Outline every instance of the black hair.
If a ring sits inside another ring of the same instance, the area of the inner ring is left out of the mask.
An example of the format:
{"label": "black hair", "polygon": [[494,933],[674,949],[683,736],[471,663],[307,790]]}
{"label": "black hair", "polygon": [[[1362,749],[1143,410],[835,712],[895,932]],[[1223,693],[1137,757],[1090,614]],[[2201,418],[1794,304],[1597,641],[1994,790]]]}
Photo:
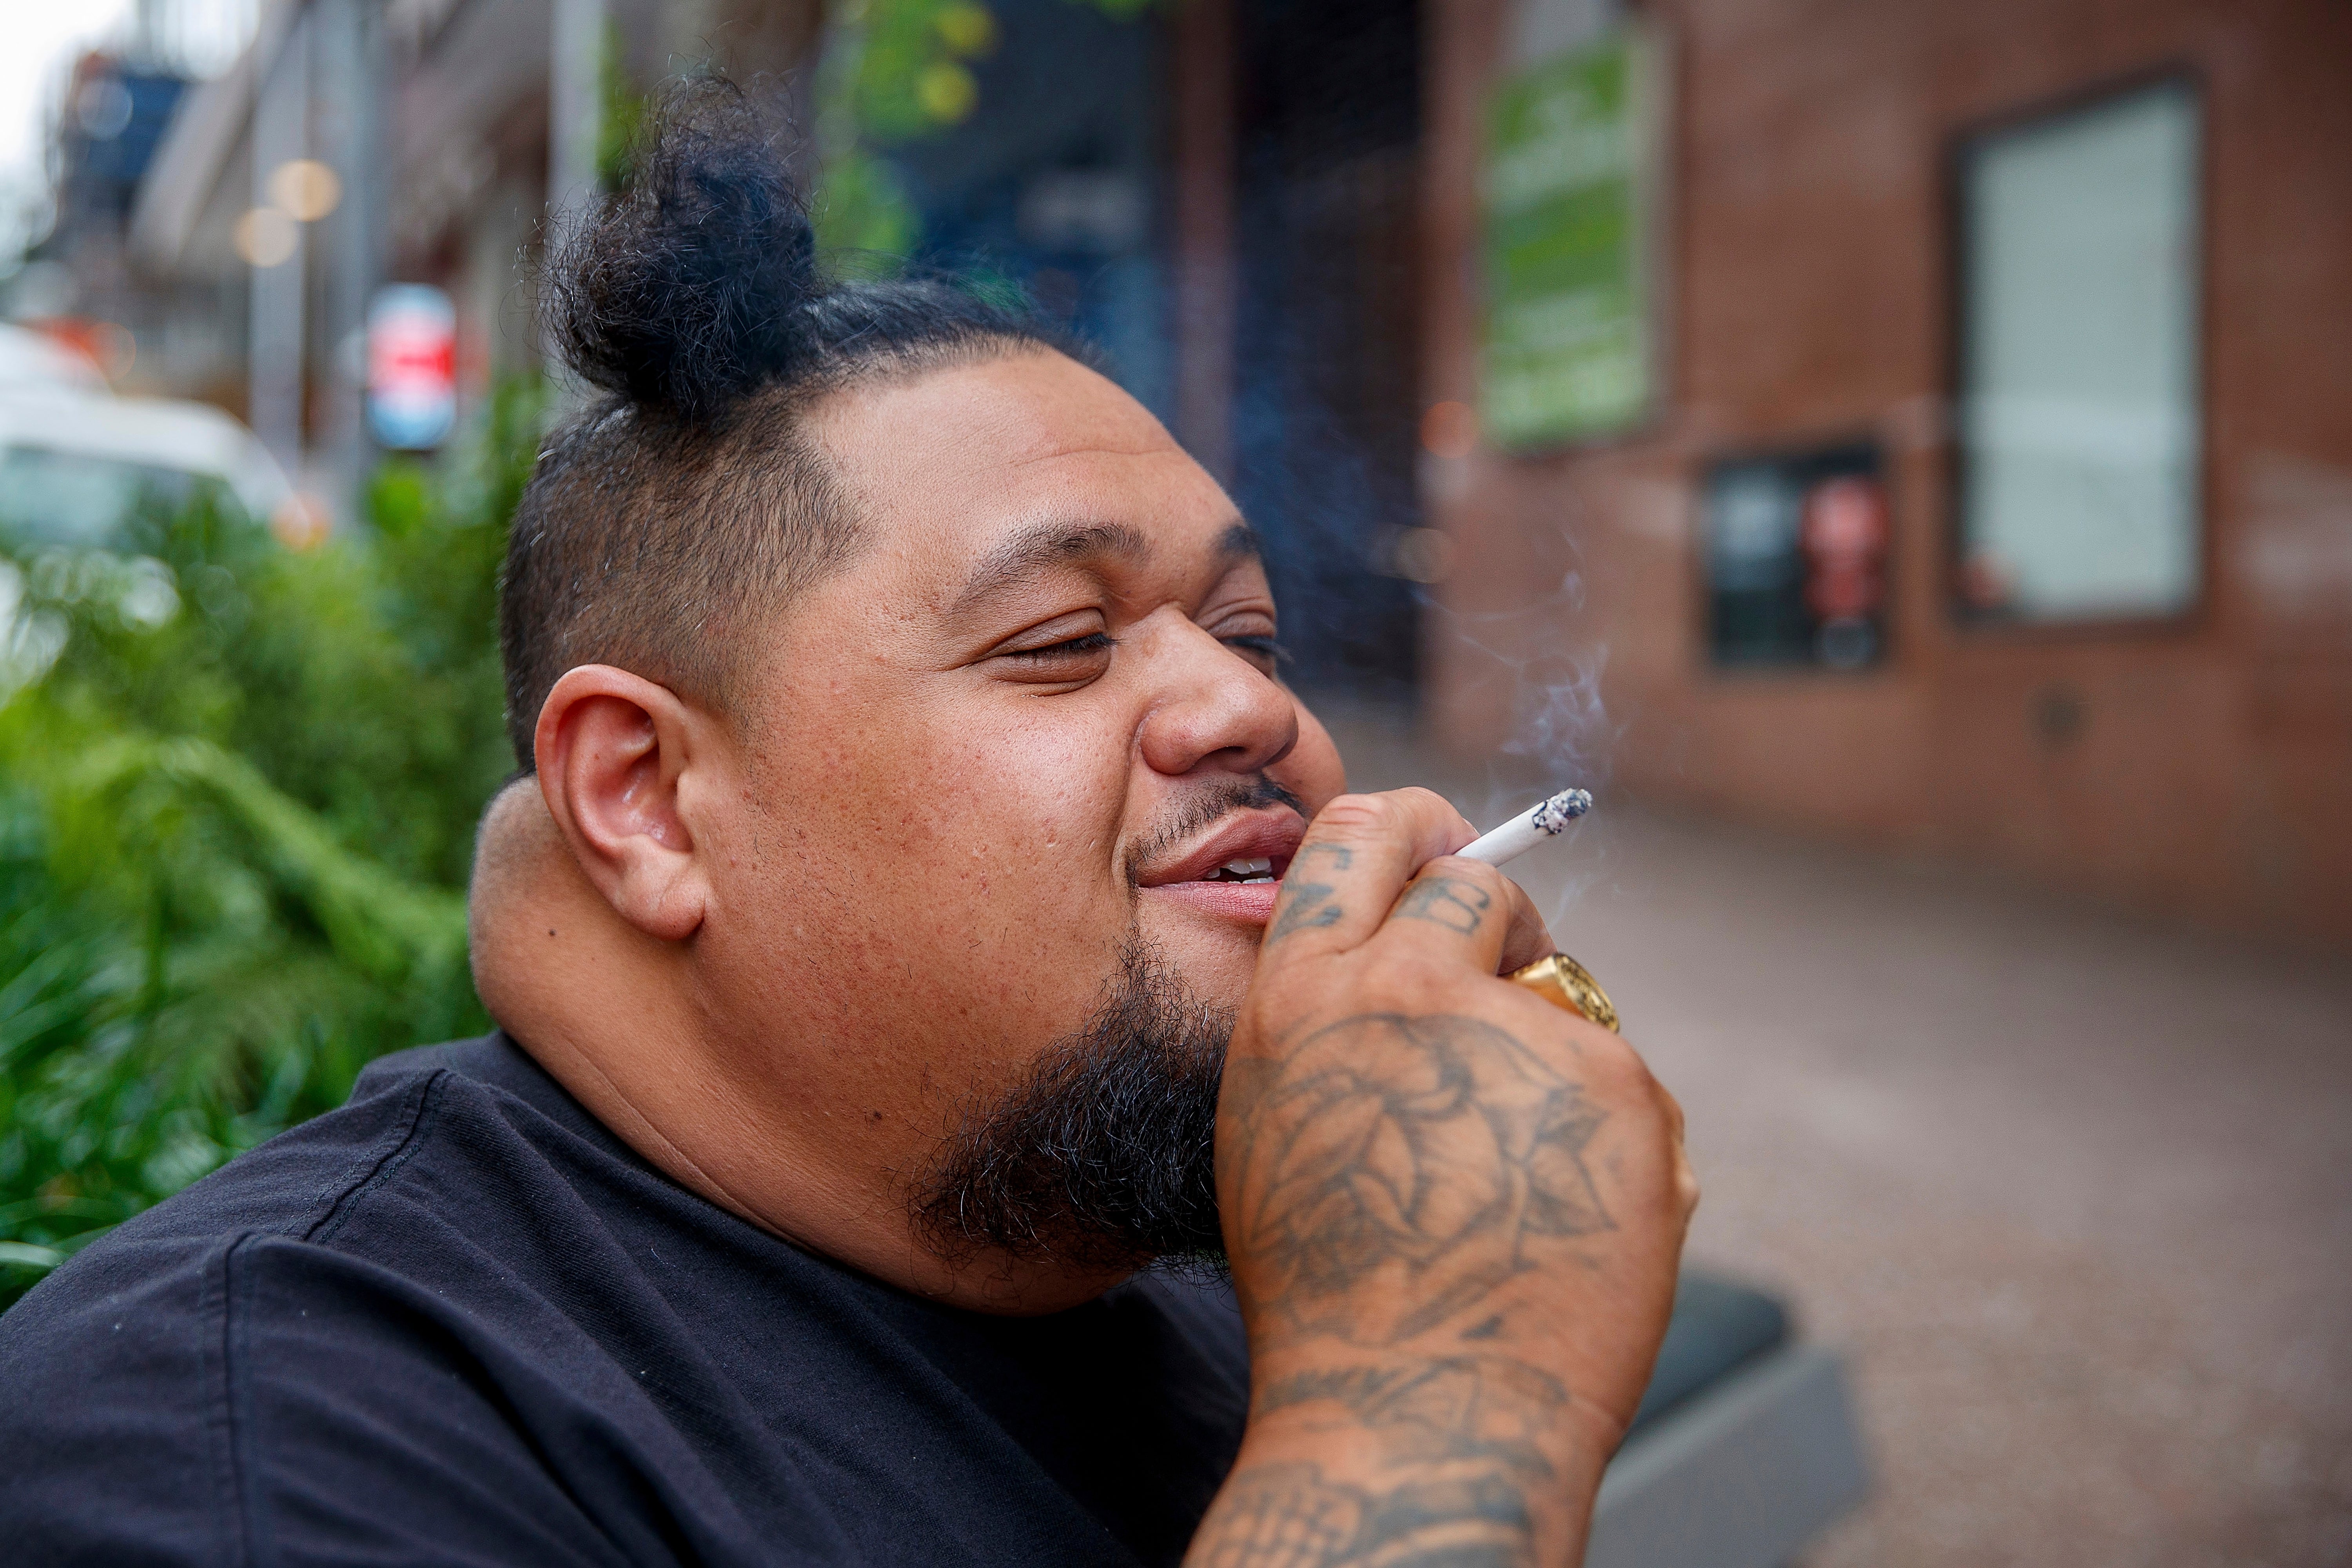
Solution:
{"label": "black hair", "polygon": [[823,395],[869,377],[909,375],[1014,351],[1085,352],[1049,326],[935,275],[856,281],[829,276],[820,263],[806,201],[782,151],[782,131],[741,91],[721,79],[675,86],[656,115],[629,187],[604,200],[559,249],[543,279],[545,336],[562,360],[600,395],[544,448],[515,515],[499,601],[509,731],[521,770],[530,772],[539,709],[562,673],[583,663],[612,663],[724,711],[743,640],[755,618],[847,559],[856,526],[825,459],[805,437],[805,414]]}

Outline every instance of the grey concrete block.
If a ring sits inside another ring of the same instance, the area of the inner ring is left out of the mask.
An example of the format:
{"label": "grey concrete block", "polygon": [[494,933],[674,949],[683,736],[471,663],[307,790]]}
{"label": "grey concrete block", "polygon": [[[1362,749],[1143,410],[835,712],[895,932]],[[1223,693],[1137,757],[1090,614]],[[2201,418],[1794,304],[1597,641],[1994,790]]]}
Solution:
{"label": "grey concrete block", "polygon": [[1865,1493],[1869,1479],[1838,1356],[1817,1346],[1795,1345],[1770,1353],[1648,1427],[1618,1453],[1601,1487],[1586,1568],[1777,1568]]}

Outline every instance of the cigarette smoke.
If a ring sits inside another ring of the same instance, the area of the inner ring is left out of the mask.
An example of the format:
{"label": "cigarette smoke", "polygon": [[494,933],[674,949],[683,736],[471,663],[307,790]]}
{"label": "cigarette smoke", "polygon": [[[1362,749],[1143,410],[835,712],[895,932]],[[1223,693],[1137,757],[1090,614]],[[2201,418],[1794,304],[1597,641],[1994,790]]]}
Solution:
{"label": "cigarette smoke", "polygon": [[1595,794],[1596,810],[1572,824],[1559,845],[1544,848],[1515,876],[1528,883],[1556,927],[1574,904],[1607,876],[1612,834],[1608,794],[1613,754],[1623,729],[1607,711],[1602,690],[1609,652],[1606,641],[1564,642],[1563,632],[1576,625],[1586,601],[1586,581],[1573,535],[1561,524],[1561,547],[1572,562],[1546,594],[1504,610],[1467,611],[1449,606],[1433,594],[1423,594],[1423,613],[1434,636],[1447,638],[1507,674],[1512,684],[1508,735],[1485,767],[1483,781],[1458,793],[1455,803],[1481,827],[1491,825],[1560,789],[1579,786]]}

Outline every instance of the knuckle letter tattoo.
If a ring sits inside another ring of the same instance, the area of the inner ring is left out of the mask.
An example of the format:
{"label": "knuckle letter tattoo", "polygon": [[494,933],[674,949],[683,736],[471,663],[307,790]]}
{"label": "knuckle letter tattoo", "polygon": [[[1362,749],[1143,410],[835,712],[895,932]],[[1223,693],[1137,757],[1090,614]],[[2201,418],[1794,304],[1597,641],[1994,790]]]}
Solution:
{"label": "knuckle letter tattoo", "polygon": [[1448,876],[1423,877],[1410,886],[1400,900],[1395,913],[1398,917],[1426,920],[1465,936],[1475,933],[1493,900],[1490,894],[1468,881]]}
{"label": "knuckle letter tattoo", "polygon": [[1352,851],[1345,845],[1318,843],[1304,846],[1284,877],[1280,906],[1265,940],[1269,946],[1299,930],[1329,926],[1343,917],[1345,912],[1334,896],[1337,890],[1332,884],[1301,880],[1299,874],[1309,856],[1322,855],[1332,871],[1347,871],[1352,863]]}

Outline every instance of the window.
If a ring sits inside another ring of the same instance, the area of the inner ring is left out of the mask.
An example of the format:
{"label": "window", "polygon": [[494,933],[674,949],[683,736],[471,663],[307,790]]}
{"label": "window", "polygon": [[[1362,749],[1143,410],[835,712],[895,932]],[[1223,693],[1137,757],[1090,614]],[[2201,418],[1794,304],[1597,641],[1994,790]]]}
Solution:
{"label": "window", "polygon": [[1885,643],[1886,559],[1891,533],[1877,449],[1861,444],[1717,462],[1708,470],[1704,493],[1710,655],[1718,668],[1809,667],[1857,671],[1880,662]]}
{"label": "window", "polygon": [[2198,216],[2199,100],[2189,85],[2169,81],[1977,138],[1963,149],[1960,170],[1961,235],[1959,591],[1963,612],[1982,619],[2031,622],[2161,617],[2187,612],[2200,594]]}

